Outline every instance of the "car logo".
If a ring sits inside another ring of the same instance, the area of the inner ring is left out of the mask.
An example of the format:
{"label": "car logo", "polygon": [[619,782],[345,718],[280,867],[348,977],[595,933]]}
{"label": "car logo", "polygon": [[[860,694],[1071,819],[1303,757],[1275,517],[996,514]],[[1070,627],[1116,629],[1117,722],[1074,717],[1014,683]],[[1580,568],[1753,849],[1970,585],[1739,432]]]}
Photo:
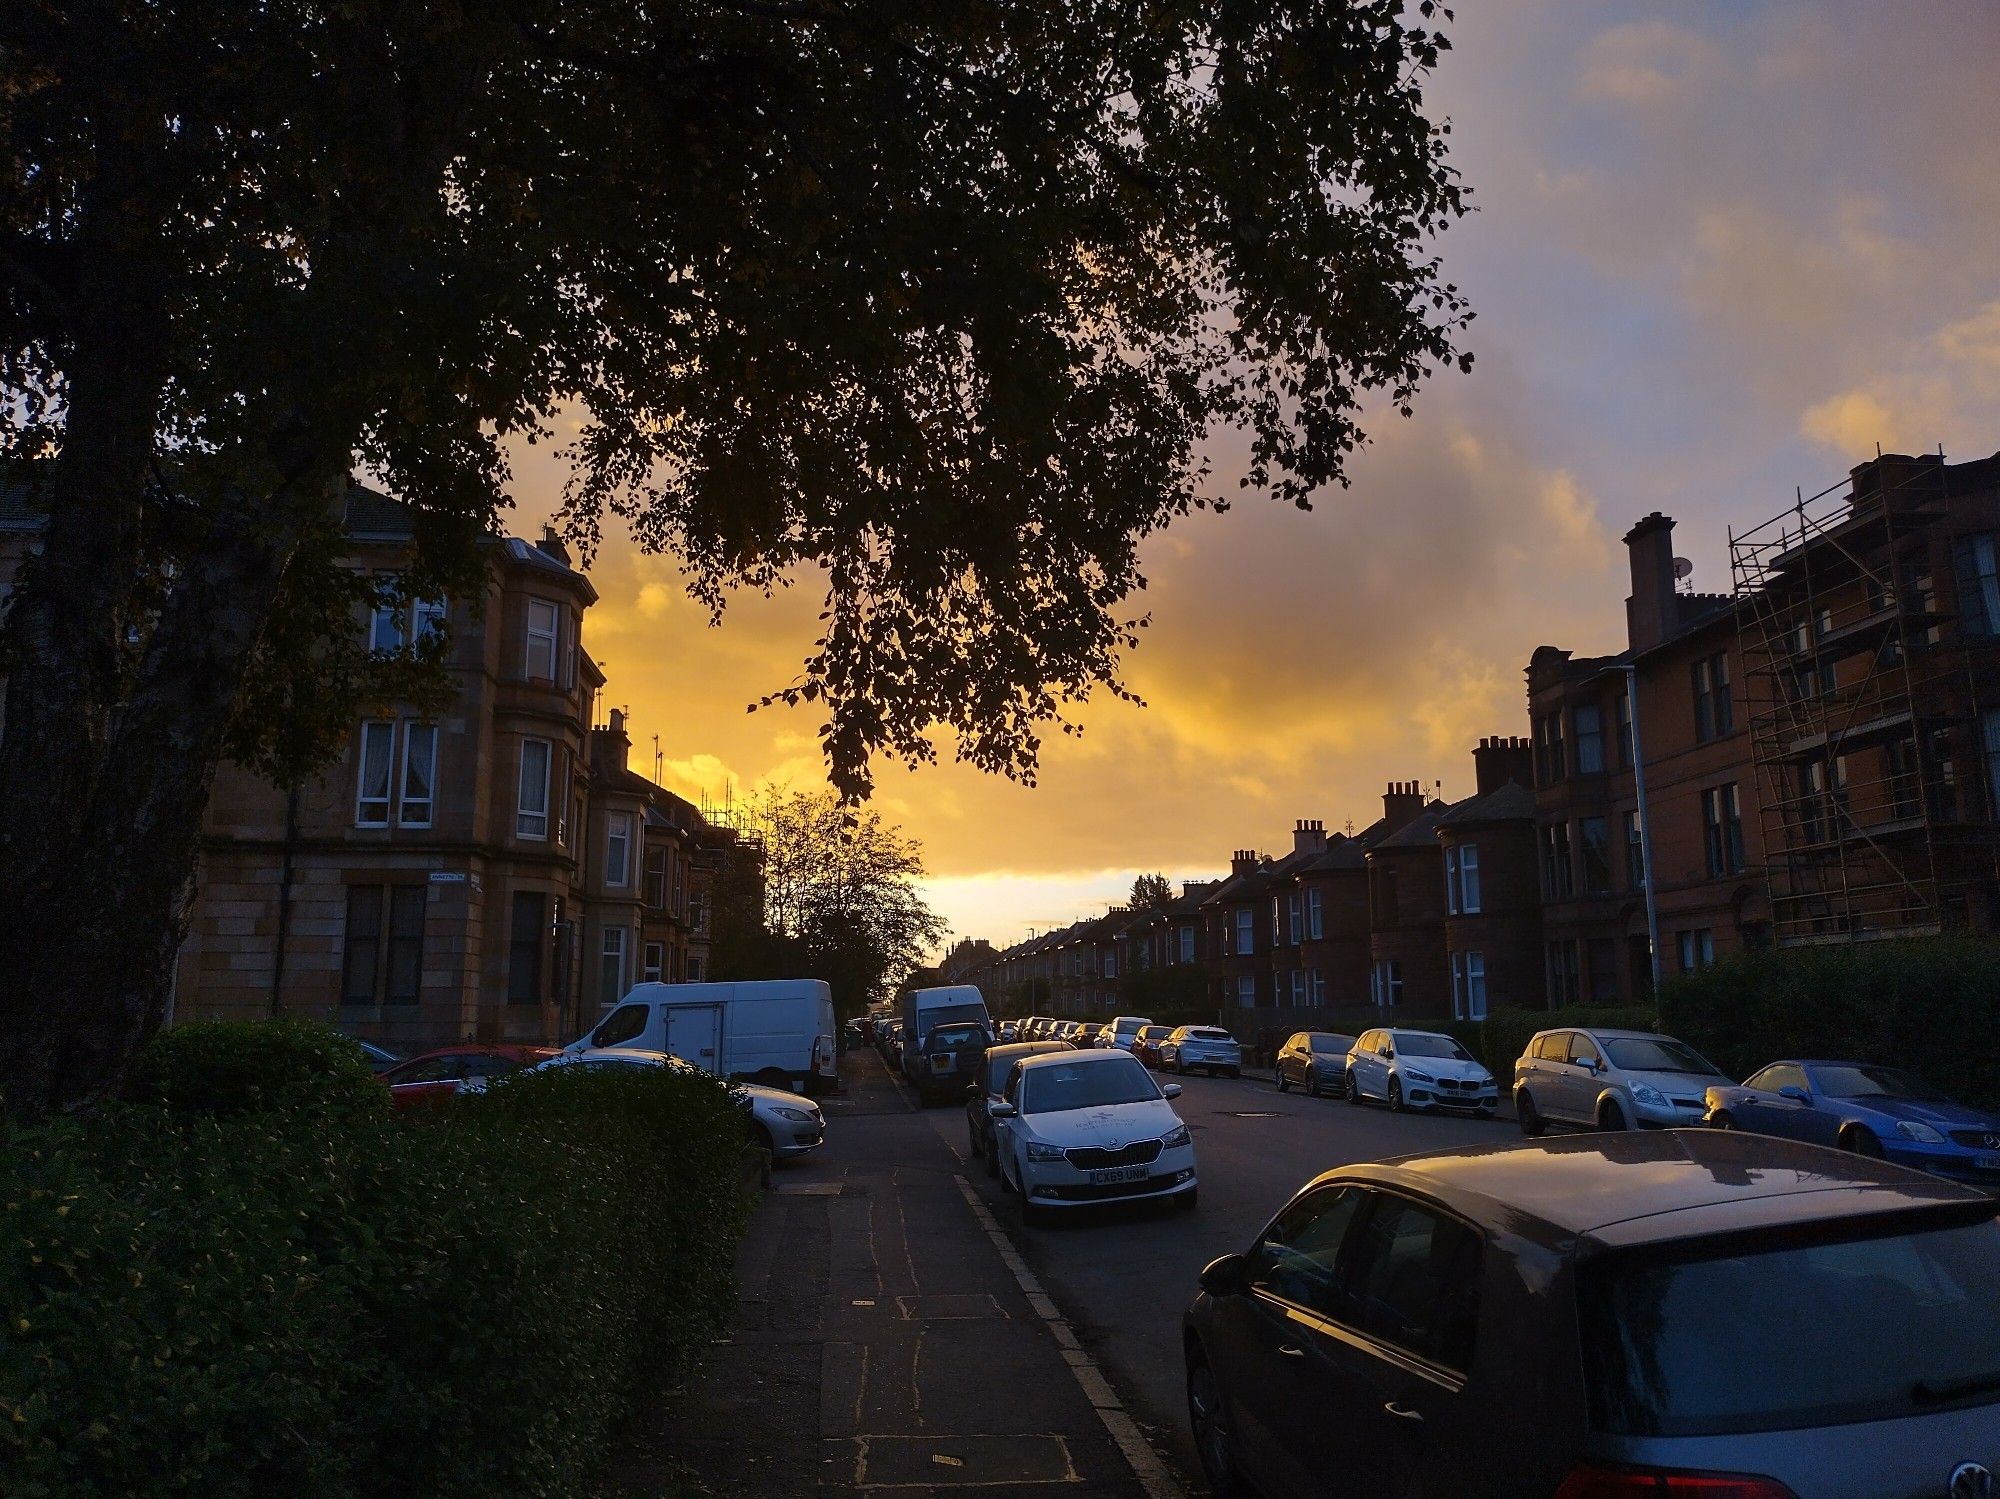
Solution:
{"label": "car logo", "polygon": [[1948,1483],[1949,1499],[1994,1499],[1996,1492],[1996,1479],[1992,1471],[1982,1464],[1975,1462],[1963,1462],[1951,1471]]}
{"label": "car logo", "polygon": [[2000,1150],[2000,1134],[1988,1133],[1983,1136],[1982,1141],[1984,1147],[1993,1150]]}

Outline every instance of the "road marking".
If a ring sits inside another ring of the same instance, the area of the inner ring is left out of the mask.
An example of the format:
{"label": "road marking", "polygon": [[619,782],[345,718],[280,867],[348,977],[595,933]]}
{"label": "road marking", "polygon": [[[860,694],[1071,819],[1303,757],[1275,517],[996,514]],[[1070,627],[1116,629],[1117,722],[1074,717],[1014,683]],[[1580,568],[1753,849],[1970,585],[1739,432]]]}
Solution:
{"label": "road marking", "polygon": [[1074,1378],[1150,1499],[1183,1499],[1183,1491],[1126,1410],[1090,1355],[1083,1351],[1073,1329],[1027,1267],[1003,1229],[963,1175],[953,1178],[982,1228],[1001,1255],[1035,1312],[1042,1318],[1061,1347]]}

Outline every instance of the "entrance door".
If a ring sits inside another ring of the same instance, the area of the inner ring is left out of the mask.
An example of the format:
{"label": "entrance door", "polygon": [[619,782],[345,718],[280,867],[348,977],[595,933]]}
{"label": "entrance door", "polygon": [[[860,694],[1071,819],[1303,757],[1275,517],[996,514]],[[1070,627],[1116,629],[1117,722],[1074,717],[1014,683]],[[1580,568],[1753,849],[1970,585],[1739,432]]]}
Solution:
{"label": "entrance door", "polygon": [[720,1074],[721,1009],[714,1006],[669,1006],[666,1011],[666,1049],[671,1053],[707,1071]]}

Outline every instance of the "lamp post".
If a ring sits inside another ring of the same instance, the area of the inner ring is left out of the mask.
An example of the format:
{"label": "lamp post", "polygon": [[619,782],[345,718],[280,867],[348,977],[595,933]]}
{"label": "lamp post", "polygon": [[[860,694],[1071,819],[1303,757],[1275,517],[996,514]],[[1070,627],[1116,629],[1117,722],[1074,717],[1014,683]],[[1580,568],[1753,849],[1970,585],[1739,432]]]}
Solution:
{"label": "lamp post", "polygon": [[1649,939],[1651,978],[1656,1003],[1661,981],[1661,952],[1640,722],[1638,682],[1635,663],[1627,662],[1621,667],[1626,679],[1628,710],[1630,721],[1642,874]]}

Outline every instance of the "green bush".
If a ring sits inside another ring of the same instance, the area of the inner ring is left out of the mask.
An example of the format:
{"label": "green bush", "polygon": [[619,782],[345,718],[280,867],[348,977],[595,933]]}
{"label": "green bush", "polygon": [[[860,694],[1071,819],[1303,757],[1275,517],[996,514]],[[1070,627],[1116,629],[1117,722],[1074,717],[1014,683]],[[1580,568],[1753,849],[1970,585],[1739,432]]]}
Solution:
{"label": "green bush", "polygon": [[332,1114],[383,1114],[388,1108],[388,1094],[353,1041],[323,1024],[290,1018],[265,1021],[213,1021],[188,1023],[159,1032],[142,1048],[126,1091],[134,1101],[156,1104],[173,1114],[228,1117],[243,1113],[301,1109]]}
{"label": "green bush", "polygon": [[1511,1086],[1514,1065],[1535,1033],[1562,1026],[1651,1031],[1659,1028],[1654,1011],[1643,1007],[1571,1007],[1558,1010],[1498,1008],[1490,1011],[1482,1026],[1481,1060],[1505,1088]]}
{"label": "green bush", "polygon": [[663,1389],[721,1329],[734,1305],[733,1252],[747,1206],[739,1184],[742,1119],[716,1082],[647,1070],[605,1075],[578,1070],[515,1079],[432,1119],[303,1110],[169,1115],[155,1105],[118,1105],[93,1118],[0,1130],[0,1308],[0,1491],[11,1499],[176,1494],[213,1498],[585,1494],[637,1388]]}
{"label": "green bush", "polygon": [[1454,1038],[1470,1052],[1474,1058],[1492,1070],[1485,1057],[1484,1022],[1457,1020],[1436,1022],[1435,1029]]}
{"label": "green bush", "polygon": [[1918,1074],[1965,1102],[2000,1108],[2000,945],[1968,938],[1783,948],[1738,955],[1696,973],[1671,979],[1661,992],[1664,1028],[1695,1047],[1728,1073],[1740,1079],[1771,1061],[1789,1057],[1847,1058],[1888,1064]]}

